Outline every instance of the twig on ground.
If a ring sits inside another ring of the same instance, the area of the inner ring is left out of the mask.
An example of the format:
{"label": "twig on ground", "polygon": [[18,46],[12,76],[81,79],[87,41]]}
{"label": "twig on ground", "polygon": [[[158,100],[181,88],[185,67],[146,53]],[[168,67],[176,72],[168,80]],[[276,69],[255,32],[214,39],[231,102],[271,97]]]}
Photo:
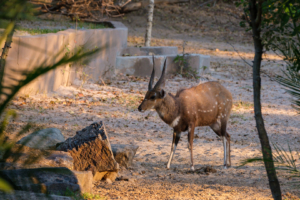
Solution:
{"label": "twig on ground", "polygon": [[211,2],[216,0],[210,0],[206,2],[199,5],[198,8],[202,7],[202,6],[206,5]]}

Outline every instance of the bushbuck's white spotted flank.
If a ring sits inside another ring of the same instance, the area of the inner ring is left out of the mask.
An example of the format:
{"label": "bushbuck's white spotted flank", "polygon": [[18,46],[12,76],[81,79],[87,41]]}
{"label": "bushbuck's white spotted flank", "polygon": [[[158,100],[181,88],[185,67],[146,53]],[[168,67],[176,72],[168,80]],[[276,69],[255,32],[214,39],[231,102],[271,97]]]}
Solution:
{"label": "bushbuck's white spotted flank", "polygon": [[[216,134],[222,138],[224,149],[224,168],[231,166],[230,151],[230,136],[226,130],[227,122],[230,116],[230,112],[232,107],[232,96],[230,92],[218,82],[206,82],[193,87],[177,91],[175,96],[170,93],[166,93],[164,89],[165,85],[166,77],[165,73],[166,69],[166,61],[165,61],[161,77],[153,88],[153,82],[155,74],[154,65],[149,83],[148,90],[143,101],[138,108],[140,112],[154,108],[156,110],[162,120],[174,129],[173,138],[170,156],[167,167],[169,169],[174,154],[182,132],[188,130],[188,138],[191,161],[191,170],[194,170],[193,157],[193,149],[194,129],[198,126],[209,126]],[[154,64],[154,56],[153,58],[153,66]]]}

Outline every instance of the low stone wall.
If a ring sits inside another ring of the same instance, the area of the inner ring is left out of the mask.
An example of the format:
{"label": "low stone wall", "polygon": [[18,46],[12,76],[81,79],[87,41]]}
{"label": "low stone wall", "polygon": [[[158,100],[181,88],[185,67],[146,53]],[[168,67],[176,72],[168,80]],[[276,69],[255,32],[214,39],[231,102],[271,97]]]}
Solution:
{"label": "low stone wall", "polygon": [[128,30],[121,22],[111,22],[114,28],[82,30],[74,30],[70,29],[53,34],[48,34],[29,36],[25,36],[13,37],[12,47],[9,52],[6,62],[4,85],[14,84],[14,81],[7,78],[10,76],[18,80],[24,78],[16,72],[31,70],[42,64],[49,65],[54,63],[67,53],[71,53],[78,48],[93,49],[96,47],[106,47],[96,55],[95,55],[89,64],[84,66],[77,63],[72,67],[65,65],[58,68],[44,75],[39,77],[34,81],[22,89],[18,94],[28,94],[47,93],[55,90],[61,85],[65,86],[73,83],[75,79],[93,80],[94,82],[98,81],[100,77],[106,76],[110,76],[115,72],[111,71],[116,63],[116,57],[122,49],[127,46],[127,36]]}

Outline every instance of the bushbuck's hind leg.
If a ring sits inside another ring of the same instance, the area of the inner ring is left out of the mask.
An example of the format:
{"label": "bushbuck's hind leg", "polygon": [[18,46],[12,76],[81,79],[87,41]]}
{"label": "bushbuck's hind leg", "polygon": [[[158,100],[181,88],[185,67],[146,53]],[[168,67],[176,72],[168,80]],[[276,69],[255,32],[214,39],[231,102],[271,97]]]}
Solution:
{"label": "bushbuck's hind leg", "polygon": [[226,131],[226,127],[227,123],[228,122],[224,121],[222,123],[218,120],[217,122],[209,126],[212,128],[212,129],[217,135],[221,137],[223,143],[224,151],[224,168],[230,167],[231,166],[230,149],[230,136]]}
{"label": "bushbuck's hind leg", "polygon": [[181,132],[178,132],[174,131],[173,136],[171,151],[169,159],[167,166],[167,169],[171,168],[170,167],[171,162],[173,157],[175,153],[176,148],[180,138]]}
{"label": "bushbuck's hind leg", "polygon": [[226,132],[227,146],[228,144],[227,148],[228,148],[227,154],[228,162],[227,160],[228,164],[228,167],[232,166],[231,165],[231,155],[230,140],[230,134],[229,136],[228,132]]}
{"label": "bushbuck's hind leg", "polygon": [[224,168],[230,167],[231,166],[230,149],[230,136],[227,132],[226,130],[227,124],[227,120],[226,122],[225,120],[221,122],[221,133],[223,141],[224,151]]}
{"label": "bushbuck's hind leg", "polygon": [[188,132],[188,147],[190,151],[191,163],[191,170],[194,171],[193,155],[193,147],[194,131],[195,127],[194,125],[190,125]]}

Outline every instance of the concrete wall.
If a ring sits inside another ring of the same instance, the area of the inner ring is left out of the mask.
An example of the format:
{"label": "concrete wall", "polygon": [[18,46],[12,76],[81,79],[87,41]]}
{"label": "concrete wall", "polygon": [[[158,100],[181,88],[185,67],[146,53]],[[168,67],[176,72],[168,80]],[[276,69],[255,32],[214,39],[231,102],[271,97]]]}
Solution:
{"label": "concrete wall", "polygon": [[[114,73],[109,70],[113,68],[116,62],[116,57],[123,48],[127,47],[127,36],[128,30],[121,22],[111,22],[114,27],[115,28],[83,30],[74,30],[70,29],[53,34],[47,34],[31,36],[25,36],[13,37],[12,47],[9,52],[6,62],[4,85],[8,85],[17,83],[7,77],[11,77],[18,80],[23,78],[19,72],[23,71],[32,70],[37,66],[42,64],[49,65],[53,64],[68,52],[74,52],[77,48],[92,49],[96,47],[106,47],[92,58],[90,63],[87,65],[82,65],[79,63],[75,63],[72,68],[68,65],[62,66],[40,77],[22,89],[19,94],[30,94],[45,93],[55,91],[59,86],[73,83],[75,79],[81,78],[90,79],[95,82],[99,80],[99,77],[105,76],[110,76]],[[88,77],[84,75],[88,73]]]}
{"label": "concrete wall", "polygon": [[[179,64],[174,62],[174,60],[178,54],[177,47],[127,47],[127,38],[128,30],[121,22],[111,22],[114,28],[81,30],[77,30],[70,29],[53,34],[47,34],[32,36],[25,36],[13,37],[12,47],[9,52],[6,62],[4,86],[17,83],[9,77],[18,80],[23,78],[20,72],[34,70],[36,66],[45,65],[52,65],[67,53],[71,53],[80,48],[88,50],[101,47],[105,47],[104,49],[93,56],[88,64],[84,64],[80,62],[73,63],[72,66],[66,65],[60,67],[40,77],[22,89],[18,94],[28,94],[47,93],[55,90],[60,86],[64,86],[72,84],[77,84],[86,81],[98,82],[102,79],[107,78],[119,73],[128,74],[138,76],[149,76],[153,68],[152,54],[155,56],[155,62],[156,76],[160,78],[163,67],[164,61],[167,60],[167,73],[177,73],[181,70]],[[197,71],[199,75],[210,70],[210,56],[195,54],[186,54],[185,58],[189,66],[193,69]]]}

